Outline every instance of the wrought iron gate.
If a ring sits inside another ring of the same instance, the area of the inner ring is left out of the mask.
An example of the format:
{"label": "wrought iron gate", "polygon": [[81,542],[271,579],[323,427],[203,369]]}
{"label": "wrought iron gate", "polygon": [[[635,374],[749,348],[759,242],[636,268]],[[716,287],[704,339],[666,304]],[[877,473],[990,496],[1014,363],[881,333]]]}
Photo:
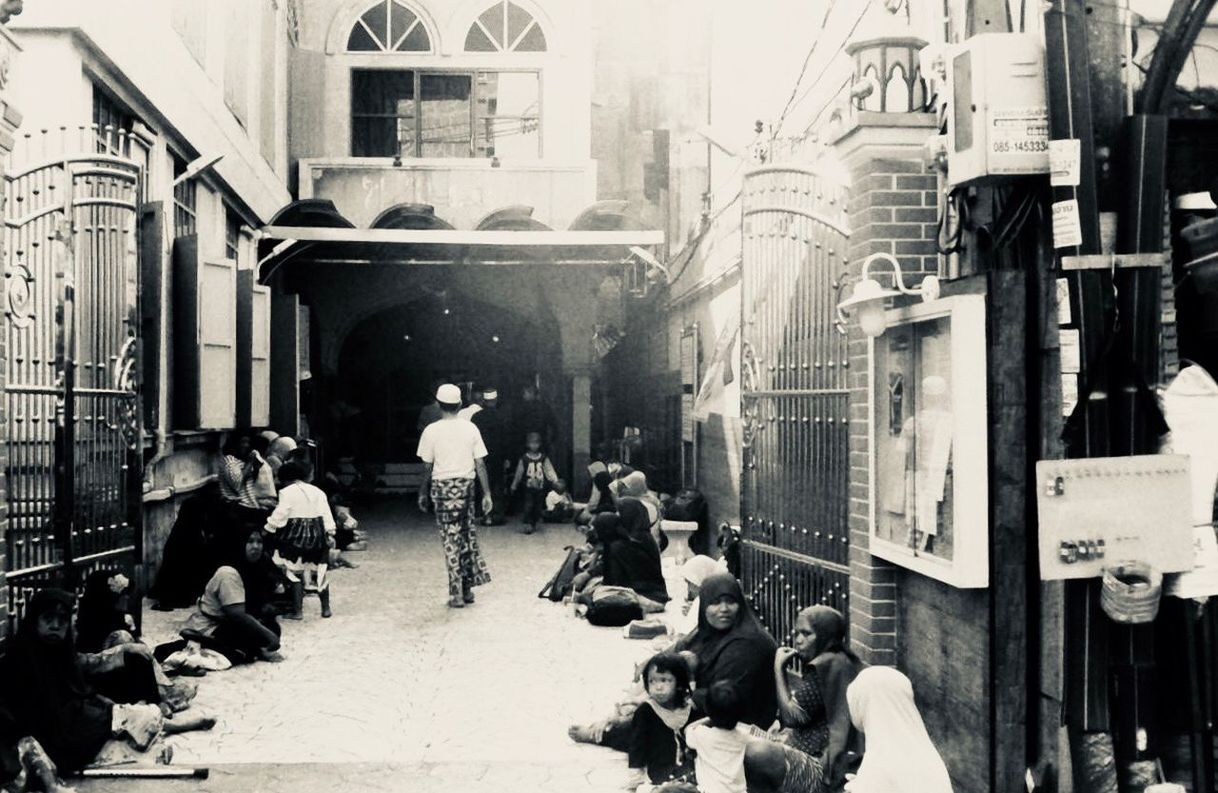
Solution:
{"label": "wrought iron gate", "polygon": [[[47,584],[76,587],[88,571],[100,567],[120,568],[139,584],[141,577],[141,444],[138,384],[138,275],[136,223],[141,167],[124,158],[100,154],[61,158],[13,173],[5,178],[6,415],[8,529],[6,549],[9,625],[20,617],[30,592]],[[138,620],[138,598],[131,603]]]}
{"label": "wrought iron gate", "polygon": [[836,283],[845,271],[847,239],[845,189],[806,169],[769,165],[746,175],[743,198],[742,303],[742,403],[744,434],[742,486],[742,573],[745,590],[767,627],[781,641],[790,642],[795,614],[810,605],[828,604],[849,615],[849,438],[848,367],[846,339],[835,328]]}

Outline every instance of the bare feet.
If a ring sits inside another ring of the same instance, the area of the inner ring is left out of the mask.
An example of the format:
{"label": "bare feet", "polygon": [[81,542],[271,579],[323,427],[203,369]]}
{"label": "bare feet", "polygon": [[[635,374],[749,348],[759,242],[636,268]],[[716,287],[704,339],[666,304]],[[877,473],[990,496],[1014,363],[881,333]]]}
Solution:
{"label": "bare feet", "polygon": [[164,721],[163,730],[165,734],[175,734],[193,731],[206,731],[212,729],[216,724],[216,718],[202,715],[188,716],[184,714],[180,714],[175,718]]}

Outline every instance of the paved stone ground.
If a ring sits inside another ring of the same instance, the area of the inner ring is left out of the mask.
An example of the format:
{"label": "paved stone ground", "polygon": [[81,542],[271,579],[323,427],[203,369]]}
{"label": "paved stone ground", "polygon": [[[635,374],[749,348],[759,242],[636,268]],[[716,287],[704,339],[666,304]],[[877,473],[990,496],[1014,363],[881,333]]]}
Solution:
{"label": "paved stone ground", "polygon": [[[634,663],[651,653],[651,642],[624,640],[619,629],[596,628],[536,594],[561,561],[564,546],[580,540],[574,528],[553,525],[529,537],[508,526],[482,529],[481,541],[494,581],[477,589],[478,603],[461,610],[448,609],[440,545],[432,524],[406,500],[378,504],[357,514],[372,536],[369,551],[352,555],[360,569],[336,571],[332,582],[334,618],[322,621],[316,598],[306,599],[304,622],[284,622],[284,662],[240,667],[201,678],[197,706],[220,719],[214,731],[173,737],[176,765],[202,765],[212,769],[209,781],[97,780],[76,783],[81,791],[133,790],[264,793],[346,790],[391,791],[553,791],[621,791],[626,771],[623,754],[570,742],[566,726],[604,714],[628,684]],[[171,639],[188,612],[145,612],[149,640]],[[669,583],[674,595],[685,590]]]}

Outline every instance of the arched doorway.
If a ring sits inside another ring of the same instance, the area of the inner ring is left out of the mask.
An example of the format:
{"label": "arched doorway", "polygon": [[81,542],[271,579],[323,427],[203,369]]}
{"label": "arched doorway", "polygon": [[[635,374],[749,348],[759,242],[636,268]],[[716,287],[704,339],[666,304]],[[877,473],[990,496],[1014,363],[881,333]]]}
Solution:
{"label": "arched doorway", "polygon": [[457,383],[466,390],[494,385],[508,402],[539,375],[546,381],[562,372],[562,356],[558,324],[549,313],[526,317],[446,289],[446,292],[426,293],[408,303],[385,309],[363,320],[350,331],[342,343],[334,392],[332,450],[363,464],[415,463],[420,410],[431,401],[436,380]]}

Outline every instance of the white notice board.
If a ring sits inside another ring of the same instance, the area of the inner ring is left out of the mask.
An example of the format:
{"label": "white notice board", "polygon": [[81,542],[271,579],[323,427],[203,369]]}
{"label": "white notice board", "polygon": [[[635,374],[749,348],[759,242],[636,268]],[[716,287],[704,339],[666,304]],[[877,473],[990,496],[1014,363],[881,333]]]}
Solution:
{"label": "white notice board", "polygon": [[1100,576],[1104,567],[1126,560],[1144,561],[1163,573],[1191,570],[1194,564],[1194,540],[1191,516],[1191,488],[1188,457],[1177,455],[1146,455],[1142,456],[1043,461],[1036,464],[1039,522],[1039,555],[1042,580],[1080,579]]}

